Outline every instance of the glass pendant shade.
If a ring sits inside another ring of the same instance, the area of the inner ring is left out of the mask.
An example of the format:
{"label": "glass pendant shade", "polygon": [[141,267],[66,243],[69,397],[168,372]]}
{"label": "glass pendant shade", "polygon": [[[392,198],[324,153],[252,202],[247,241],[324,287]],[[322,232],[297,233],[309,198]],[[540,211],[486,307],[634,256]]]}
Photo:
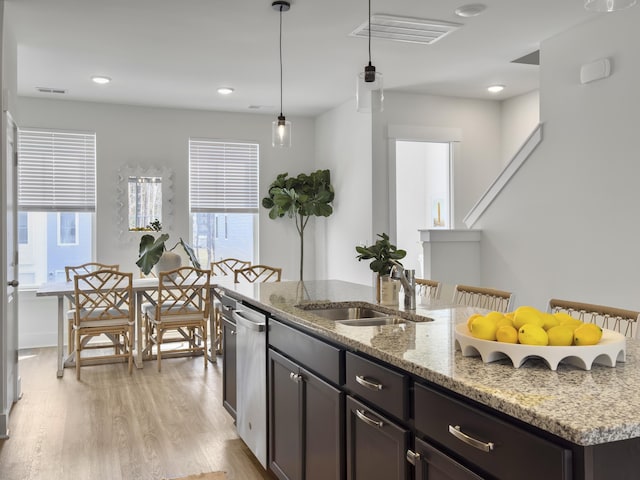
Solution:
{"label": "glass pendant shade", "polygon": [[291,147],[291,122],[286,120],[284,116],[280,115],[277,120],[272,122],[272,147]]}
{"label": "glass pendant shade", "polygon": [[383,89],[383,77],[381,73],[376,71],[374,66],[372,70],[365,66],[365,70],[359,73],[357,77],[356,97],[357,111],[363,113],[383,112],[383,102],[384,98]]}
{"label": "glass pendant shade", "polygon": [[637,2],[637,0],[585,0],[585,9],[589,11],[600,12],[606,13],[624,9],[634,6]]}

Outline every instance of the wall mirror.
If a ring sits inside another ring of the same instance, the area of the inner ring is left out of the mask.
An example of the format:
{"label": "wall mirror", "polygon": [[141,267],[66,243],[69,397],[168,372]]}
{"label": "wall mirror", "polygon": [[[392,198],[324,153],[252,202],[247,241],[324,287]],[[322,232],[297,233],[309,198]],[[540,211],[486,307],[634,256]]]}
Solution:
{"label": "wall mirror", "polygon": [[149,231],[148,225],[157,219],[165,230],[169,229],[172,222],[173,203],[172,174],[171,169],[160,167],[147,167],[143,165],[125,165],[118,171],[118,193],[117,198],[118,222],[121,238],[128,241],[134,237],[128,232]]}

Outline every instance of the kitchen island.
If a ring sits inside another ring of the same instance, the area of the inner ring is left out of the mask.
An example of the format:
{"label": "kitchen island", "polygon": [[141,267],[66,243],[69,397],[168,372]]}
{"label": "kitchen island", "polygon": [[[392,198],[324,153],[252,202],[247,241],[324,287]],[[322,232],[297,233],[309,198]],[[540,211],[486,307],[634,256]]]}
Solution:
{"label": "kitchen island", "polygon": [[[612,368],[595,364],[589,372],[561,362],[556,371],[551,371],[542,360],[530,359],[517,369],[507,360],[484,364],[479,357],[463,357],[455,345],[454,327],[477,310],[467,307],[456,307],[440,302],[423,305],[418,301],[417,314],[434,320],[401,325],[350,326],[320,317],[303,306],[316,302],[375,302],[373,288],[341,281],[322,281],[227,285],[220,287],[229,295],[267,311],[276,318],[309,333],[408,373],[415,379],[440,388],[500,416],[514,419],[516,424],[531,426],[534,433],[541,433],[573,447],[573,478],[640,478],[640,397],[637,393],[640,389],[640,344],[635,340],[627,339],[626,360]],[[600,473],[614,465],[620,466],[621,476],[602,477]]]}

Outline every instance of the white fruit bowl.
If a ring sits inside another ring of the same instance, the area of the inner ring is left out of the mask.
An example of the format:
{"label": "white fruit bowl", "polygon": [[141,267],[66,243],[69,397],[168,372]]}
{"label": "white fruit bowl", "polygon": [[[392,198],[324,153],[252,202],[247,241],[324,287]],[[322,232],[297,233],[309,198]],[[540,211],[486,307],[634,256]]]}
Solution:
{"label": "white fruit bowl", "polygon": [[551,370],[556,370],[559,362],[565,362],[586,370],[590,370],[593,363],[614,367],[617,361],[624,362],[626,353],[626,339],[622,334],[604,328],[602,338],[597,345],[587,346],[538,346],[515,344],[484,340],[473,337],[468,330],[466,323],[456,325],[455,330],[456,345],[461,351],[463,356],[480,356],[485,364],[504,358],[509,358],[515,368],[519,368],[528,358],[535,357],[543,359]]}

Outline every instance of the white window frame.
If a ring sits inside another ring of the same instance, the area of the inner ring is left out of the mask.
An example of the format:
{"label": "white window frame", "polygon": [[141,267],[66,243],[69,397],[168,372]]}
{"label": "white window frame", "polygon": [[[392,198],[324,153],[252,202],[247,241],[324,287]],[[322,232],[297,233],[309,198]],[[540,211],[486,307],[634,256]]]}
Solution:
{"label": "white window frame", "polygon": [[[58,246],[77,246],[79,243],[79,220],[78,213],[68,212],[57,212],[57,242]],[[73,213],[74,217],[75,229],[75,237],[74,242],[64,242],[62,236],[62,225],[61,216],[71,214],[69,213]]]}

